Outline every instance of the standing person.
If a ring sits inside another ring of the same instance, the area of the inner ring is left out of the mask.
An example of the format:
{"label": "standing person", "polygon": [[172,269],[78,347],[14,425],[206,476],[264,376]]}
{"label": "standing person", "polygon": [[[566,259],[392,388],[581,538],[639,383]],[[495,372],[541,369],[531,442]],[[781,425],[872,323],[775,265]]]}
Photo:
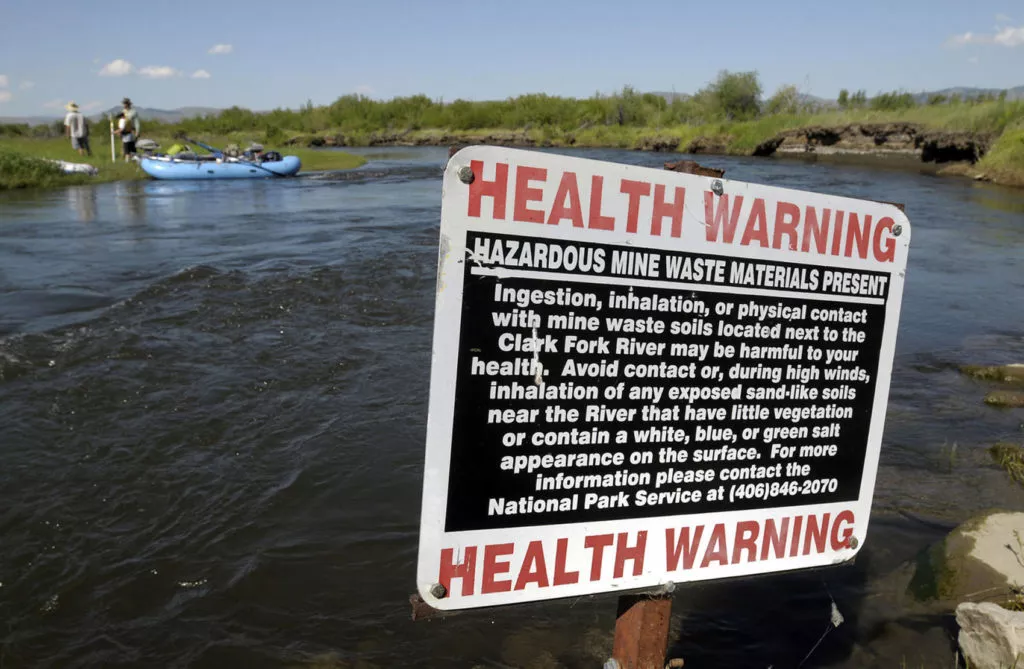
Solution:
{"label": "standing person", "polygon": [[135,153],[135,141],[131,126],[130,126],[123,111],[117,115],[116,120],[117,129],[113,132],[121,137],[122,143],[122,151],[125,162],[130,161]]}
{"label": "standing person", "polygon": [[71,140],[72,148],[78,151],[79,155],[85,155],[92,156],[88,138],[88,126],[86,120],[79,110],[78,105],[72,101],[66,107],[68,112],[65,118],[64,123],[67,135]]}
{"label": "standing person", "polygon": [[131,100],[126,97],[122,100],[123,110],[121,117],[124,123],[119,122],[119,133],[122,137],[123,150],[126,161],[131,160],[136,154],[136,143],[140,135],[140,123],[137,111],[133,108]]}

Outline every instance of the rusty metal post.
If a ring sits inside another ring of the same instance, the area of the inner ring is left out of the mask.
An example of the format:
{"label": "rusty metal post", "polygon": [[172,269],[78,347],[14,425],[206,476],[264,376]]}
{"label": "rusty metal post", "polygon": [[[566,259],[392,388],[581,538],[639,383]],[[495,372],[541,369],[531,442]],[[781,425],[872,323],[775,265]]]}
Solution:
{"label": "rusty metal post", "polygon": [[670,595],[660,596],[635,596],[623,595],[618,598],[618,607],[612,655],[613,663],[605,664],[622,669],[663,669],[665,665],[672,600]]}
{"label": "rusty metal post", "polygon": [[665,170],[674,171],[684,173],[717,178],[724,176],[725,170],[703,166],[694,161],[686,160],[672,162],[665,162],[663,166]]}

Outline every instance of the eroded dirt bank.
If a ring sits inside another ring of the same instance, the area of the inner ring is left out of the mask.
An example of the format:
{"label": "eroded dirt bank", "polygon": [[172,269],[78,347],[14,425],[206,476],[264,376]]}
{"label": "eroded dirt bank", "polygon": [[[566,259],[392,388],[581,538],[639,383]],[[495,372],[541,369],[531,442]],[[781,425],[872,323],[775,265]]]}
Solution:
{"label": "eroded dirt bank", "polygon": [[[931,129],[920,124],[894,122],[890,123],[858,123],[830,126],[810,126],[787,130],[755,144],[739,141],[727,131],[720,134],[685,138],[668,131],[639,132],[611,131],[595,134],[584,129],[578,132],[534,129],[475,131],[415,130],[381,131],[358,135],[335,133],[296,136],[288,141],[288,145],[316,147],[377,146],[457,146],[477,144],[531,148],[540,147],[566,147],[623,148],[643,151],[672,152],[695,155],[740,155],[763,156],[782,155],[826,157],[857,157],[869,159],[901,158],[910,164],[921,163],[936,165],[941,173],[990,180],[975,167],[997,139],[989,133],[955,132]],[[1020,185],[1012,179],[1005,183]]]}

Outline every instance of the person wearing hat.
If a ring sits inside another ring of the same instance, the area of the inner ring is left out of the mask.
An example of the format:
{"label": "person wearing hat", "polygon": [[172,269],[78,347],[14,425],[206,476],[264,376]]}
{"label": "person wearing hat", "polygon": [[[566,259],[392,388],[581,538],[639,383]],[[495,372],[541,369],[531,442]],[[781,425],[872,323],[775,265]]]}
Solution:
{"label": "person wearing hat", "polygon": [[88,138],[88,125],[85,118],[81,113],[76,103],[73,101],[66,105],[68,112],[65,118],[64,123],[67,135],[71,140],[72,148],[78,151],[79,155],[85,155],[92,156]]}
{"label": "person wearing hat", "polygon": [[132,103],[130,99],[126,97],[122,101],[123,107],[123,111],[120,116],[119,127],[116,133],[121,134],[123,150],[123,154],[126,161],[130,160],[136,153],[136,143],[140,134],[140,124],[137,111],[132,107]]}

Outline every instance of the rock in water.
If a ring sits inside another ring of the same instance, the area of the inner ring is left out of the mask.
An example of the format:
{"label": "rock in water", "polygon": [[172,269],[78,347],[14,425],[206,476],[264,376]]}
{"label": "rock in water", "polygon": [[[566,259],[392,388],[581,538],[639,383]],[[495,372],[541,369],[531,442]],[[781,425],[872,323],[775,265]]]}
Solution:
{"label": "rock in water", "polygon": [[1016,364],[992,366],[964,365],[960,367],[961,372],[967,375],[978,379],[985,380],[998,381],[1006,383],[1024,383],[1024,364]]}
{"label": "rock in water", "polygon": [[926,550],[919,557],[908,589],[918,600],[936,600],[948,603],[948,610],[964,600],[979,599],[995,601],[1012,599],[1014,590],[1024,586],[1024,513],[994,512],[971,520],[957,527],[942,541]]}
{"label": "rock in water", "polygon": [[963,603],[956,608],[956,621],[960,628],[958,640],[962,652],[969,661],[971,669],[997,669],[1024,665],[1024,613],[1011,611],[990,602],[982,603]]}
{"label": "rock in water", "polygon": [[1017,392],[1006,390],[993,390],[984,397],[984,402],[989,405],[1002,407],[1017,408],[1024,407],[1024,392]]}

